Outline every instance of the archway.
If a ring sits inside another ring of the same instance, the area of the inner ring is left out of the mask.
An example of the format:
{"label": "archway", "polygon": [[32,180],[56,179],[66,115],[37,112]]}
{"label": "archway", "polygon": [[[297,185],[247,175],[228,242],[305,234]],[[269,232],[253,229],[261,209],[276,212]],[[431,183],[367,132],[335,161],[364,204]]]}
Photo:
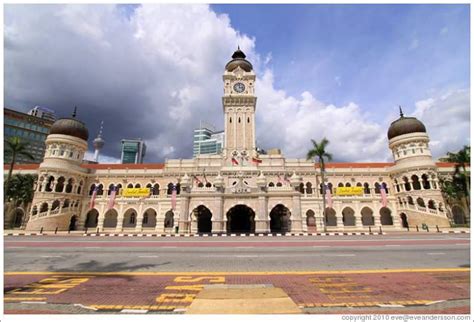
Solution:
{"label": "archway", "polygon": [[255,230],[255,214],[253,210],[247,206],[243,205],[237,205],[230,209],[227,213],[227,223],[226,228],[228,233],[253,233]]}
{"label": "archway", "polygon": [[400,216],[400,217],[402,221],[402,226],[403,228],[407,228],[409,227],[408,223],[407,216],[405,213],[401,213]]}
{"label": "archway", "polygon": [[333,208],[326,208],[325,214],[325,218],[326,226],[337,226],[336,212],[335,211]]}
{"label": "archway", "polygon": [[362,226],[363,225],[365,226],[374,225],[374,221],[373,212],[369,207],[364,207],[361,211]]}
{"label": "archway", "polygon": [[168,210],[165,215],[164,228],[173,228],[174,226],[174,214],[172,210]]}
{"label": "archway", "polygon": [[13,219],[14,217],[13,226],[15,228],[20,228],[22,224],[24,215],[24,211],[22,209],[18,208],[16,210],[15,208]]}
{"label": "archway", "polygon": [[456,205],[452,207],[452,211],[454,224],[458,224],[461,225],[466,223],[464,212],[462,208]]}
{"label": "archway", "polygon": [[85,227],[89,228],[93,228],[97,227],[98,221],[99,212],[95,209],[91,209],[87,214],[86,218]]}
{"label": "archway", "polygon": [[69,229],[71,231],[77,230],[76,229],[77,216],[73,215],[70,220]]}
{"label": "archway", "polygon": [[393,225],[393,219],[391,215],[391,210],[386,207],[382,207],[380,210],[380,219],[381,225]]}
{"label": "archway", "polygon": [[124,228],[132,228],[136,227],[137,221],[137,213],[135,209],[131,208],[132,209],[128,209],[124,214],[123,225]]}
{"label": "archway", "polygon": [[310,232],[316,232],[317,230],[316,225],[316,221],[315,214],[313,210],[308,210],[306,213],[306,217],[307,231]]}
{"label": "archway", "polygon": [[142,227],[145,228],[152,228],[156,226],[156,220],[157,214],[155,210],[153,209],[149,209],[144,212],[142,222]]}
{"label": "archway", "polygon": [[290,218],[291,214],[288,208],[282,205],[283,204],[278,204],[271,210],[270,215],[270,231],[276,233],[285,233],[291,231],[290,224]]}
{"label": "archway", "polygon": [[342,212],[343,216],[343,222],[344,226],[355,226],[355,220],[354,211],[353,209],[349,207],[345,207]]}
{"label": "archway", "polygon": [[107,211],[104,218],[104,222],[103,227],[106,228],[114,228],[117,226],[117,222],[118,214],[116,210],[115,209],[111,209]]}
{"label": "archway", "polygon": [[212,230],[212,224],[211,217],[212,219],[212,214],[208,208],[202,205],[201,205],[194,209],[195,219],[196,217],[197,223],[198,233],[210,233]]}

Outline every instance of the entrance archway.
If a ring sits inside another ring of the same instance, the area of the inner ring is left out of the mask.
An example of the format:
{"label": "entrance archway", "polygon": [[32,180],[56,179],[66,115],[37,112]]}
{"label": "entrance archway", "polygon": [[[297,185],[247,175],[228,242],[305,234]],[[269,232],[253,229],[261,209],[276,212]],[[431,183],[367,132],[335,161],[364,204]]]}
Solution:
{"label": "entrance archway", "polygon": [[316,220],[314,211],[310,209],[306,213],[306,220],[307,228],[308,232],[316,232]]}
{"label": "entrance archway", "polygon": [[337,224],[336,213],[334,209],[330,208],[326,208],[325,215],[325,220],[326,226],[337,226]]}
{"label": "entrance archway", "polygon": [[374,221],[373,212],[369,207],[364,207],[361,211],[362,224],[365,226],[370,225],[374,225]]}
{"label": "entrance archway", "polygon": [[69,229],[71,231],[77,230],[76,229],[77,216],[73,215],[70,220]]}
{"label": "entrance archway", "polygon": [[202,205],[201,205],[194,209],[194,211],[195,217],[197,221],[198,233],[211,233],[212,229],[212,224],[211,217],[212,219],[212,214],[208,208]]}
{"label": "entrance archway", "polygon": [[274,207],[270,213],[270,231],[273,233],[285,233],[291,231],[290,224],[290,217],[291,213],[290,213],[289,209],[281,204],[279,204]]}
{"label": "entrance archway", "polygon": [[400,217],[402,221],[402,227],[404,228],[408,228],[408,224],[407,215],[405,213],[401,213],[400,216]]}
{"label": "entrance archway", "polygon": [[150,208],[144,212],[142,220],[142,227],[145,228],[152,228],[156,227],[156,220],[157,214],[155,210]]}
{"label": "entrance archway", "polygon": [[99,212],[95,209],[91,209],[87,214],[86,218],[85,227],[89,228],[93,228],[97,227],[98,221]]}
{"label": "entrance archway", "polygon": [[348,207],[347,207],[342,210],[343,219],[343,225],[346,226],[355,226],[355,220],[354,211],[352,208]]}
{"label": "entrance archway", "polygon": [[381,225],[393,225],[393,219],[391,215],[391,211],[390,209],[386,207],[382,207],[380,210],[380,219]]}
{"label": "entrance archway", "polygon": [[117,225],[118,212],[114,209],[109,209],[111,210],[108,210],[104,217],[104,222],[103,227],[106,228],[115,228]]}
{"label": "entrance archway", "polygon": [[133,209],[129,209],[125,212],[123,222],[123,227],[126,228],[132,228],[136,227],[137,221],[137,214],[136,210],[132,208]]}
{"label": "entrance archway", "polygon": [[247,206],[243,205],[237,205],[230,209],[227,213],[227,222],[226,229],[228,233],[254,233],[255,229],[255,214],[253,210]]}

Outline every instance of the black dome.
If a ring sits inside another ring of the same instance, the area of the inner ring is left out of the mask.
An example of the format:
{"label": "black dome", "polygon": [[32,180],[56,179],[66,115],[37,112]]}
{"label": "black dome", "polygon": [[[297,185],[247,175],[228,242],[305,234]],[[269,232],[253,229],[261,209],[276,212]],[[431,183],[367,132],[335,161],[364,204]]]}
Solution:
{"label": "black dome", "polygon": [[397,136],[413,133],[420,132],[426,133],[426,129],[423,123],[414,117],[405,117],[400,108],[400,118],[395,121],[391,123],[387,135],[389,140]]}
{"label": "black dome", "polygon": [[230,72],[234,70],[238,67],[241,67],[244,71],[249,72],[254,69],[251,63],[245,59],[246,55],[238,48],[237,51],[234,52],[232,56],[233,59],[226,64],[225,69]]}
{"label": "black dome", "polygon": [[50,134],[56,134],[67,135],[75,137],[82,139],[86,141],[88,140],[89,135],[88,131],[83,122],[79,121],[74,118],[63,118],[56,121],[52,126],[50,130]]}

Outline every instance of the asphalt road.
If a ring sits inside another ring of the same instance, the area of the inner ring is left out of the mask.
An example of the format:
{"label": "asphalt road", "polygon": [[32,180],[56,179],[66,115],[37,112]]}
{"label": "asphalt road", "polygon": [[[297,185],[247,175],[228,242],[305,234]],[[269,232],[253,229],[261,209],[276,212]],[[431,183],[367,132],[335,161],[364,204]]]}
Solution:
{"label": "asphalt road", "polygon": [[136,237],[102,237],[46,236],[4,237],[4,272],[44,272],[48,271],[77,272],[137,272],[141,271],[170,272],[227,271],[225,272],[291,271],[420,268],[455,268],[470,267],[470,234],[445,234],[427,233],[425,234],[391,234],[383,236],[329,236],[307,237],[180,237],[158,238]]}

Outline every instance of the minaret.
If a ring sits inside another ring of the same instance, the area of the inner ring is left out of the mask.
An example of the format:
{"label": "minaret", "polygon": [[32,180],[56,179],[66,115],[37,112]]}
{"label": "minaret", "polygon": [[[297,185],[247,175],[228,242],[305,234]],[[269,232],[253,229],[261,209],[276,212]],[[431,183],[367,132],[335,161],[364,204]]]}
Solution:
{"label": "minaret", "polygon": [[255,114],[256,108],[255,83],[256,76],[251,63],[245,59],[246,55],[238,48],[232,56],[232,60],[226,64],[223,77],[224,85],[224,95],[222,99],[225,119],[225,141],[223,151],[224,158],[228,159],[235,156],[237,159],[248,158],[256,155],[255,130]]}
{"label": "minaret", "polygon": [[93,141],[93,145],[95,150],[94,157],[94,161],[98,163],[99,161],[99,153],[100,151],[103,147],[105,143],[105,142],[102,138],[103,125],[103,121],[101,121],[100,129],[98,135]]}

